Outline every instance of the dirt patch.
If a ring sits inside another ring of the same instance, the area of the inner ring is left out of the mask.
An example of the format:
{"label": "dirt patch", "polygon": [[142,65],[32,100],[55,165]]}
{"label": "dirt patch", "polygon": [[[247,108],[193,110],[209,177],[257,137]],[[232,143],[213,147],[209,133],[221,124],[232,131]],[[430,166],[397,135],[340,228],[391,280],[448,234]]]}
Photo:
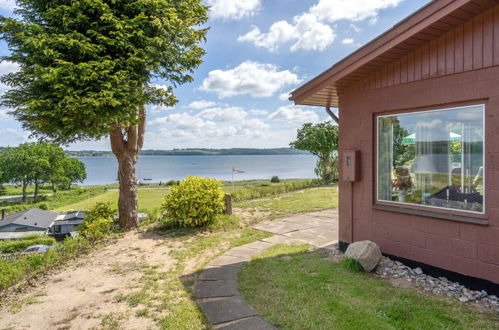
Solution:
{"label": "dirt patch", "polygon": [[140,329],[154,327],[154,320],[140,316],[139,310],[145,306],[131,306],[125,301],[121,301],[115,297],[127,295],[135,291],[134,284],[136,279],[142,275],[145,269],[154,269],[158,272],[166,272],[174,265],[174,261],[169,255],[169,251],[176,244],[170,242],[164,237],[154,233],[139,233],[136,231],[128,233],[115,243],[99,249],[69,265],[65,269],[29,290],[20,294],[11,302],[0,308],[0,329],[8,328],[37,329],[98,328],[105,326]]}

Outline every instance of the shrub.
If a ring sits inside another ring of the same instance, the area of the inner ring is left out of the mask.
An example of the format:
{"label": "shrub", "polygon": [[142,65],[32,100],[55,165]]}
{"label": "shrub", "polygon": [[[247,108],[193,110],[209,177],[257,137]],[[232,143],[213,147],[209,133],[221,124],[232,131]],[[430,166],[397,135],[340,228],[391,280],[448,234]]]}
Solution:
{"label": "shrub", "polygon": [[271,180],[269,180],[273,183],[279,183],[280,181],[278,177],[279,176],[272,176]]}
{"label": "shrub", "polygon": [[40,244],[47,245],[51,246],[56,244],[55,238],[50,237],[46,237],[39,235],[41,236],[31,236],[23,239],[13,240],[0,241],[0,253],[12,253],[21,252],[27,248],[28,246]]}
{"label": "shrub", "polygon": [[110,234],[114,223],[113,215],[115,214],[115,210],[112,209],[109,203],[98,202],[93,208],[86,212],[86,217],[83,223],[78,230],[82,236],[90,241],[94,242],[102,239]]}
{"label": "shrub", "polygon": [[107,218],[112,218],[116,214],[116,210],[112,209],[110,203],[102,202],[97,202],[90,210],[86,211],[86,219]]}
{"label": "shrub", "polygon": [[49,207],[47,203],[42,203],[37,207],[40,209],[45,210],[49,210]]}
{"label": "shrub", "polygon": [[222,213],[224,205],[224,195],[221,189],[221,182],[214,179],[189,176],[177,185],[170,188],[170,193],[166,196],[162,206],[162,214],[163,218],[167,218],[173,225],[180,227],[195,227],[202,226],[211,221],[213,221],[218,214]]}
{"label": "shrub", "polygon": [[310,188],[317,187],[321,186],[323,182],[319,180],[316,179],[312,180],[308,180],[289,182],[272,185],[262,185],[259,187],[246,187],[238,189],[232,192],[232,199],[236,202],[240,201],[273,196],[294,191],[304,189]]}
{"label": "shrub", "polygon": [[5,186],[1,185],[0,186],[0,196],[3,196],[7,194]]}
{"label": "shrub", "polygon": [[175,180],[170,180],[165,184],[168,186],[170,186],[177,185],[177,181]]}

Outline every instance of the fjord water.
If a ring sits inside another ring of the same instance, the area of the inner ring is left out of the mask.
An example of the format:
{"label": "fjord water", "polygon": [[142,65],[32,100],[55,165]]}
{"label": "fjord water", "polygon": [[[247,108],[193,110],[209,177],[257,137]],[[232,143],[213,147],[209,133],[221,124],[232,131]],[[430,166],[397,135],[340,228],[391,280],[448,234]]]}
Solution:
{"label": "fjord water", "polygon": [[[316,159],[313,155],[226,155],[222,156],[140,156],[137,171],[137,180],[152,179],[144,182],[156,182],[182,179],[189,175],[215,178],[219,180],[231,180],[233,167],[239,170],[245,171],[245,173],[234,173],[234,180],[269,179],[275,175],[282,179],[293,178],[316,178],[314,170]],[[88,157],[78,158],[86,164],[87,178],[83,184],[88,185],[107,184],[116,183],[118,166],[115,158],[110,156]]]}

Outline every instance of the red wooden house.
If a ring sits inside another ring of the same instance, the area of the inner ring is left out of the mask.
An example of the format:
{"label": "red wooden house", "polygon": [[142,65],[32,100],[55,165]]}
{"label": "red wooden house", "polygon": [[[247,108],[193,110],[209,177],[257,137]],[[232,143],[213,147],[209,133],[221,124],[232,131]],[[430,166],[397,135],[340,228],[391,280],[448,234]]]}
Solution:
{"label": "red wooden house", "polygon": [[293,92],[292,98],[296,104],[338,108],[340,121],[340,184],[339,229],[340,245],[344,248],[351,242],[368,239],[377,243],[385,254],[416,262],[426,268],[488,281],[483,283],[499,283],[499,1],[485,0],[435,0],[388,31]]}

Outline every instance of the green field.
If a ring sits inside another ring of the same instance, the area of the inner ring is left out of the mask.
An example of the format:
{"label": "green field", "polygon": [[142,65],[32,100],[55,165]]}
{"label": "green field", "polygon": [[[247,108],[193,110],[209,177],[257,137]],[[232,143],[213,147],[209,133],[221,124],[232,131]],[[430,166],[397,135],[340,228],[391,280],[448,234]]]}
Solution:
{"label": "green field", "polygon": [[[51,196],[45,196],[39,200],[13,204],[5,202],[0,205],[6,208],[8,213],[12,213],[26,209],[40,207],[44,206],[53,211],[60,212],[79,210],[87,210],[94,206],[97,202],[110,202],[113,208],[117,208],[119,192],[117,183],[107,185],[97,185],[80,187],[76,186],[70,190],[62,190]],[[251,180],[232,182],[224,181],[222,188],[224,192],[232,193],[234,203],[239,203],[244,200],[274,196],[298,190],[315,187],[319,184],[317,180],[303,179],[288,179],[275,183],[271,183],[270,180]],[[160,207],[164,198],[168,191],[168,186],[153,183],[138,186],[139,210],[143,212],[151,211]],[[10,186],[5,186],[9,195],[18,195],[20,187]],[[49,193],[49,186],[44,186],[42,192]],[[325,205],[332,207],[330,199]],[[30,186],[27,191],[32,191],[34,187]],[[314,196],[313,198],[319,197],[319,201],[323,199],[318,196]],[[291,200],[291,204],[295,203]]]}
{"label": "green field", "polygon": [[[108,190],[107,192],[75,203],[70,204],[54,209],[57,212],[62,212],[76,210],[88,210],[98,202],[110,202],[113,208],[117,208],[118,198],[119,194],[118,190]],[[145,211],[160,207],[164,197],[169,189],[163,188],[149,188],[147,189],[138,189],[139,206],[139,210]]]}

